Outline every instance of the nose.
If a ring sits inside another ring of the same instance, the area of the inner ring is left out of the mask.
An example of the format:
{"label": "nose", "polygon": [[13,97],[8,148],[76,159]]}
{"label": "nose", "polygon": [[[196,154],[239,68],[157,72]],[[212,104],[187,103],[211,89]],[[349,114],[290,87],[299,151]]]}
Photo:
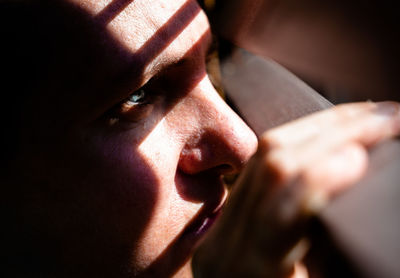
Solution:
{"label": "nose", "polygon": [[186,127],[186,140],[181,152],[178,166],[180,170],[188,174],[196,174],[204,171],[211,170],[216,171],[220,174],[229,174],[239,172],[254,153],[257,147],[257,139],[254,133],[245,123],[225,102],[216,91],[206,75],[184,100],[183,111],[184,124]]}

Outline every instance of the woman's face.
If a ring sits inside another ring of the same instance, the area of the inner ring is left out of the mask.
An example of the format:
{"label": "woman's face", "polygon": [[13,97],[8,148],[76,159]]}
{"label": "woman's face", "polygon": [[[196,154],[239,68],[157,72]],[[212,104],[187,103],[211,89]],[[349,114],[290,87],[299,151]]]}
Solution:
{"label": "woman's face", "polygon": [[[33,100],[34,112],[31,122],[36,125],[26,141],[25,150],[19,158],[23,161],[25,196],[20,205],[25,229],[30,229],[37,246],[37,255],[49,257],[55,272],[60,270],[66,274],[95,274],[99,277],[135,274],[151,275],[155,277],[178,276],[190,276],[190,256],[195,244],[210,224],[224,201],[226,192],[220,178],[222,174],[238,172],[257,148],[255,135],[235,113],[227,106],[214,89],[205,71],[205,59],[212,40],[206,16],[194,0],[141,0],[127,1],[65,0],[63,4],[72,9],[71,24],[82,16],[91,27],[82,26],[82,40],[87,40],[87,49],[64,49],[64,53],[74,53],[58,64],[44,94]],[[83,71],[84,80],[77,82],[74,76]]]}

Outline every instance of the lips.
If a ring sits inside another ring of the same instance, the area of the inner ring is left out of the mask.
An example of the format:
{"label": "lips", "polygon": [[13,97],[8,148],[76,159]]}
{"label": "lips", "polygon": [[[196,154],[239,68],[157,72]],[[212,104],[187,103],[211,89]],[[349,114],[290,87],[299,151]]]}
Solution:
{"label": "lips", "polygon": [[224,185],[220,176],[214,173],[203,173],[196,175],[189,175],[182,172],[178,172],[175,180],[178,192],[183,199],[189,201],[204,204],[200,210],[185,227],[181,233],[177,242],[185,252],[191,253],[199,241],[214,223],[220,214],[226,198],[226,190]]}
{"label": "lips", "polygon": [[215,209],[212,213],[207,213],[201,212],[186,228],[182,234],[184,236],[188,236],[198,240],[199,239],[205,234],[214,223],[215,221],[219,216],[221,212],[222,205],[223,203],[222,202],[220,207]]}
{"label": "lips", "polygon": [[201,209],[197,214],[186,226],[182,235],[190,235],[193,237],[201,237],[211,226],[220,213],[222,207],[225,201],[226,195],[226,190],[220,175],[212,172],[203,172],[196,175],[187,174],[181,171],[178,171],[175,180],[177,190],[180,196],[187,201],[198,203],[202,203],[203,205]]}
{"label": "lips", "polygon": [[[176,187],[181,197],[185,200],[204,204],[200,210],[185,227],[181,233],[173,240],[159,257],[149,267],[144,274],[144,278],[148,274],[149,277],[166,277],[173,276],[174,272],[181,268],[189,260],[193,253],[195,248],[199,241],[214,223],[220,214],[226,197],[226,191],[223,182],[219,175],[208,173],[204,173],[201,175],[189,175],[178,171],[175,180]],[[159,273],[160,269],[163,273]]]}

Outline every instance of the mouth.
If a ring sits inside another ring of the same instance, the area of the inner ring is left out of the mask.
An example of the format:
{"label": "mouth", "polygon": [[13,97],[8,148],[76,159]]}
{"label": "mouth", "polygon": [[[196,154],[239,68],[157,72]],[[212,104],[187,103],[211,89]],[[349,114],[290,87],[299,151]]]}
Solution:
{"label": "mouth", "polygon": [[186,238],[187,237],[191,238],[196,241],[204,235],[214,223],[220,214],[227,196],[227,190],[221,176],[210,173],[207,175],[187,175],[184,173],[180,173],[179,177],[175,180],[180,196],[188,201],[204,204],[200,210],[185,227],[181,235]]}
{"label": "mouth", "polygon": [[[221,213],[225,198],[221,202],[219,206],[214,208],[214,210],[202,209],[197,215],[186,227],[183,231],[156,260],[156,261],[152,263],[144,273],[144,277],[169,277],[176,273],[176,271],[189,261],[195,249],[199,242],[214,223]],[[162,270],[162,273],[157,271]]]}
{"label": "mouth", "polygon": [[179,238],[180,245],[187,253],[191,255],[195,249],[199,244],[206,234],[215,223],[221,214],[228,194],[221,179],[218,179],[221,181],[213,185],[217,187],[219,186],[224,190],[217,196],[219,197],[214,196],[209,202],[205,202],[201,210],[197,214],[186,226]]}
{"label": "mouth", "polygon": [[[218,218],[221,213],[227,196],[227,192],[221,178],[214,176],[209,176],[198,184],[199,176],[192,180],[193,176],[185,175],[180,174],[176,182],[177,186],[180,187],[182,195],[186,193],[185,197],[190,198],[194,201],[204,203],[199,212],[189,221],[181,233],[171,242],[167,248],[152,264],[145,273],[151,273],[151,277],[169,277],[176,271],[189,261],[200,241]],[[202,192],[189,189],[183,190],[183,184],[194,184],[196,188],[202,188]],[[158,275],[157,272],[160,268],[164,271]],[[194,180],[198,182],[189,183]],[[204,188],[208,189],[206,194]],[[166,273],[167,270],[172,272]]]}
{"label": "mouth", "polygon": [[206,233],[215,222],[218,218],[221,213],[225,200],[225,197],[224,199],[220,204],[219,206],[215,208],[212,212],[205,212],[201,211],[197,217],[190,223],[189,224],[182,234],[182,236],[188,236],[192,238],[197,241],[198,240]]}

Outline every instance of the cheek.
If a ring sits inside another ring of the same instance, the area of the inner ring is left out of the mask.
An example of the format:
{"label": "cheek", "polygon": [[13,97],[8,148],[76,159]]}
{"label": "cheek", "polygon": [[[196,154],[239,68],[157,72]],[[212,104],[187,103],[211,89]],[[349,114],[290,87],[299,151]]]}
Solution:
{"label": "cheek", "polygon": [[[96,220],[103,224],[102,231],[115,240],[117,244],[129,247],[131,263],[136,269],[143,269],[158,257],[180,233],[186,225],[201,208],[202,204],[189,202],[183,199],[177,190],[175,182],[177,166],[183,144],[186,139],[183,133],[176,137],[176,127],[172,129],[165,119],[161,119],[148,133],[139,140],[134,136],[138,131],[129,131],[122,135],[106,139],[93,140],[95,147],[88,156],[91,160],[85,162],[86,165],[94,165],[87,183],[92,188],[87,196],[88,202],[92,202],[89,209],[102,217]],[[97,200],[93,202],[94,195]]]}
{"label": "cheek", "polygon": [[179,159],[183,138],[175,137],[171,135],[171,131],[166,121],[161,121],[138,147],[139,152],[141,157],[145,158],[146,164],[151,166],[155,175],[157,188],[157,196],[153,208],[152,214],[140,240],[139,244],[137,260],[143,268],[160,255],[179,234],[183,230],[185,226],[201,208],[202,204],[197,204],[185,201],[178,192],[175,184],[177,164]]}
{"label": "cheek", "polygon": [[138,146],[128,135],[111,137],[107,139],[95,139],[87,144],[92,146],[81,156],[82,150],[77,149],[76,156],[71,151],[67,169],[71,169],[70,173],[64,173],[64,179],[62,187],[68,188],[64,198],[68,204],[68,210],[73,210],[74,219],[69,223],[63,223],[59,233],[63,236],[67,233],[69,238],[64,249],[80,253],[69,256],[84,261],[89,257],[94,265],[102,265],[106,261],[109,268],[121,268],[121,264],[126,266],[131,265],[135,270],[137,266],[135,260],[143,238],[157,208],[157,203],[159,198],[160,182],[159,175],[147,156],[139,150]]}
{"label": "cheek", "polygon": [[[148,153],[143,152],[132,140],[122,138],[119,140],[110,142],[102,146],[103,150],[107,150],[99,159],[95,170],[97,174],[91,184],[95,184],[98,194],[102,195],[103,202],[108,208],[105,213],[109,215],[110,225],[115,225],[120,229],[119,234],[123,234],[131,244],[135,244],[143,234],[145,229],[151,220],[159,202],[161,186],[160,170],[155,167],[156,162],[152,160]],[[131,231],[137,236],[132,237]]]}
{"label": "cheek", "polygon": [[82,161],[81,167],[86,170],[84,176],[81,181],[82,186],[79,191],[81,202],[94,219],[94,225],[100,226],[103,233],[108,234],[113,240],[118,241],[127,247],[135,245],[150,220],[155,208],[155,204],[159,193],[159,178],[150,161],[140,152],[136,146],[121,138],[116,138],[120,140],[110,140],[101,144],[96,146],[97,151],[90,153]]}
{"label": "cheek", "polygon": [[178,163],[183,146],[187,140],[186,135],[182,132],[178,134],[176,126],[172,128],[167,120],[162,120],[152,131],[138,147],[139,156],[143,158],[143,162],[151,168],[157,189],[157,198],[155,206],[155,212],[159,214],[167,213],[175,217],[166,218],[172,221],[183,218],[178,215],[180,213],[186,216],[187,211],[191,215],[194,205],[190,203],[186,203],[179,194],[176,185],[177,171]]}
{"label": "cheek", "polygon": [[75,272],[101,268],[101,272],[107,273],[111,277],[107,272],[116,273],[121,270],[121,265],[127,266],[132,264],[132,259],[154,214],[159,194],[159,179],[148,158],[138,150],[138,146],[123,137],[97,136],[82,141],[74,140],[63,144],[40,165],[35,165],[34,170],[41,170],[44,174],[39,177],[36,171],[34,175],[36,179],[29,185],[31,199],[27,202],[21,199],[20,206],[21,219],[28,219],[24,229],[27,238],[31,237],[39,246],[34,249],[46,256],[60,259],[62,267],[75,266],[84,268]]}

